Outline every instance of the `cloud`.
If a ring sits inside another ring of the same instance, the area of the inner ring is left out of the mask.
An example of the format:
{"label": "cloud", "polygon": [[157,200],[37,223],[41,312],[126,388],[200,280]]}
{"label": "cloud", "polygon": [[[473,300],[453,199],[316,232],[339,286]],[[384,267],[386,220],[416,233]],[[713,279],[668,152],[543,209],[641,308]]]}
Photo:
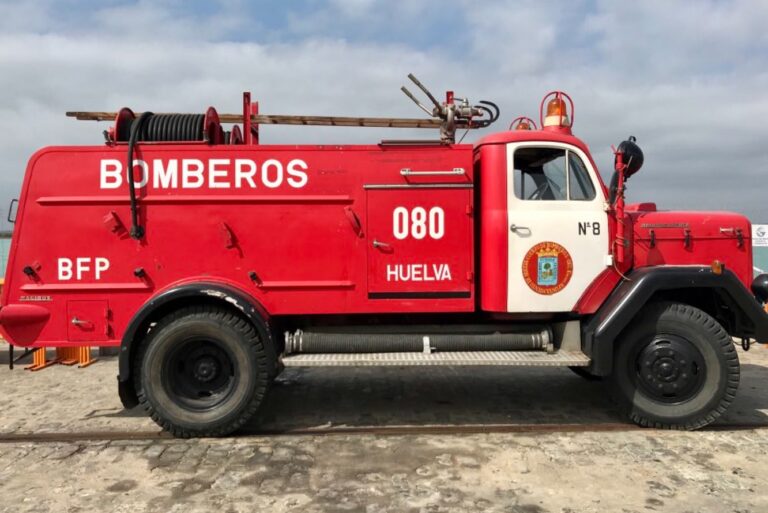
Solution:
{"label": "cloud", "polygon": [[[656,201],[664,208],[707,208],[743,211],[757,220],[768,221],[765,182],[764,120],[768,118],[768,40],[763,27],[768,23],[768,4],[746,1],[613,2],[603,1],[450,1],[439,4],[423,1],[295,1],[277,8],[270,2],[59,2],[35,0],[27,2],[0,2],[0,155],[0,208],[17,195],[27,158],[42,145],[98,144],[106,125],[73,121],[62,116],[66,110],[115,110],[122,106],[159,111],[200,111],[212,104],[221,112],[239,112],[241,91],[251,90],[267,113],[414,116],[421,114],[398,90],[412,71],[437,92],[451,88],[471,98],[498,101],[504,116],[496,127],[468,136],[469,142],[522,114],[538,117],[538,103],[545,92],[556,88],[568,91],[577,103],[575,132],[589,144],[604,175],[610,174],[610,146],[633,133],[646,153],[646,168],[629,182],[631,200]],[[407,134],[368,129],[264,127],[263,142],[374,142],[387,137],[424,137],[425,133]]]}

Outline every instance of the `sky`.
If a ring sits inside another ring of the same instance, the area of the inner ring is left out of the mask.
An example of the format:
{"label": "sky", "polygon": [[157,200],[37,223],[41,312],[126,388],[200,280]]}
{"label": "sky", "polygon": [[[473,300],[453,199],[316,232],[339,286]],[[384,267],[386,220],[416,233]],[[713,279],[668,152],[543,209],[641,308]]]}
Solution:
{"label": "sky", "polygon": [[[192,1],[172,0],[134,1],[0,0],[0,229],[7,229],[6,212],[10,199],[18,196],[27,160],[38,149],[46,145],[101,144],[106,123],[80,122],[64,117],[67,110],[115,111],[122,107],[159,112],[202,112],[211,104],[220,112],[240,112],[243,91],[251,90],[263,113],[284,114],[421,117],[421,113],[399,90],[412,72],[437,93],[450,89],[473,100],[488,99],[500,104],[503,116],[496,125],[468,134],[465,143],[504,129],[519,114],[538,118],[539,102],[545,93],[556,88],[569,92],[576,104],[574,133],[588,144],[604,178],[611,174],[611,147],[633,134],[645,153],[645,166],[628,184],[628,201],[654,201],[663,209],[730,210],[746,214],[755,222],[768,222],[768,29],[768,0],[646,0],[639,2],[596,0],[543,1],[395,0]],[[372,128],[263,127],[262,143],[375,143],[384,138],[422,137],[426,135]]]}

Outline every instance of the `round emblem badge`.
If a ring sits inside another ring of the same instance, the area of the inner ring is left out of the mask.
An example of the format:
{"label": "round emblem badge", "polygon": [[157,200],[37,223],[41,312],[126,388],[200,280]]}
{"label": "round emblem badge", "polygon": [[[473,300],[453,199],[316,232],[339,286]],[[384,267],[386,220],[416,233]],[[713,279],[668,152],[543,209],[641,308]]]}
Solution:
{"label": "round emblem badge", "polygon": [[565,288],[571,278],[573,271],[573,262],[571,256],[563,246],[551,241],[546,241],[533,246],[526,254],[523,260],[522,271],[525,282],[534,292],[544,295],[554,294]]}

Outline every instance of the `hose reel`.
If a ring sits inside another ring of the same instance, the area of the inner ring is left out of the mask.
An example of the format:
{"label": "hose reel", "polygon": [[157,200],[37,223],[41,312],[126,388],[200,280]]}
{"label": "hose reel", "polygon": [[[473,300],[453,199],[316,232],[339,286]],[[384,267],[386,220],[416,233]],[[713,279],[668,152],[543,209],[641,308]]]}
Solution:
{"label": "hose reel", "polygon": [[[242,144],[243,140],[239,127],[235,126],[232,132],[225,132],[221,125],[217,111],[213,107],[209,107],[205,114],[158,114],[150,113],[142,124],[135,142],[205,142],[211,144]],[[107,133],[108,139],[113,142],[130,142],[131,128],[137,121],[137,117],[131,109],[123,108],[116,114],[114,126]]]}
{"label": "hose reel", "polygon": [[116,114],[114,126],[104,134],[110,142],[128,142],[126,165],[127,181],[129,188],[131,219],[130,236],[138,241],[145,236],[145,228],[140,222],[133,170],[135,145],[141,142],[205,142],[211,144],[243,144],[243,138],[239,127],[235,126],[231,132],[224,132],[217,113],[213,107],[209,107],[205,114],[155,114],[151,112],[144,112],[137,118],[131,109],[123,108]]}

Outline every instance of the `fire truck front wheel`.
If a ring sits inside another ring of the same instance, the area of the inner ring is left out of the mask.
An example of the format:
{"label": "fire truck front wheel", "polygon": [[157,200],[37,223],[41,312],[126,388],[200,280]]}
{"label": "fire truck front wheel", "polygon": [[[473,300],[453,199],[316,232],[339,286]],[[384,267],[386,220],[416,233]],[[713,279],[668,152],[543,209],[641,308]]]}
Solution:
{"label": "fire truck front wheel", "polygon": [[612,379],[612,389],[620,402],[628,412],[630,419],[641,426],[670,429],[696,429],[708,425],[719,417],[732,402],[738,387],[740,373],[738,356],[731,338],[717,321],[702,310],[686,304],[664,302],[649,305],[621,336],[617,343]]}
{"label": "fire truck front wheel", "polygon": [[181,309],[165,317],[152,329],[140,348],[134,368],[137,372],[136,390],[139,401],[153,419],[164,429],[179,437],[224,436],[237,430],[255,414],[265,395],[269,379],[268,354],[252,323],[225,309],[207,306],[199,306]]}

